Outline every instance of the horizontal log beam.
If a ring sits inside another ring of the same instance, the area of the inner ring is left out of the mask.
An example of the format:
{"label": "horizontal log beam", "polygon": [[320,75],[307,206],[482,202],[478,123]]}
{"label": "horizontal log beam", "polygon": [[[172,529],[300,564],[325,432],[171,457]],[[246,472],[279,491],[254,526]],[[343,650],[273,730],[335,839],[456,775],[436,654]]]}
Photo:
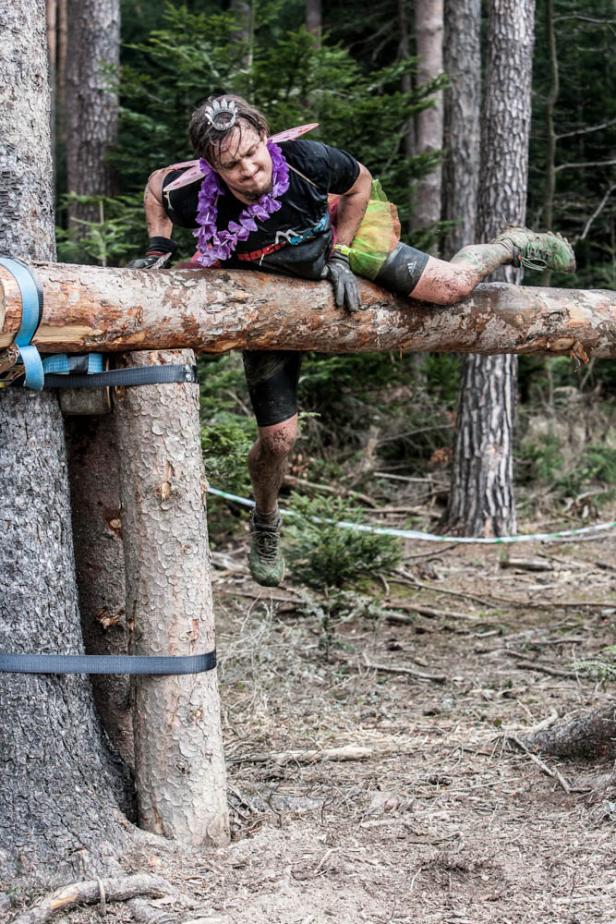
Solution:
{"label": "horizontal log beam", "polygon": [[[521,287],[502,284],[480,285],[469,299],[448,308],[400,299],[365,281],[361,281],[361,299],[365,310],[352,315],[334,306],[330,285],[248,271],[206,270],[151,271],[46,263],[33,266],[45,291],[43,317],[34,341],[42,353],[194,348],[198,352],[222,352],[232,349],[280,349],[327,352],[406,351],[572,354],[583,360],[592,357],[616,357],[616,293],[611,291]],[[11,344],[21,318],[19,293],[10,274],[0,266],[0,349]]]}

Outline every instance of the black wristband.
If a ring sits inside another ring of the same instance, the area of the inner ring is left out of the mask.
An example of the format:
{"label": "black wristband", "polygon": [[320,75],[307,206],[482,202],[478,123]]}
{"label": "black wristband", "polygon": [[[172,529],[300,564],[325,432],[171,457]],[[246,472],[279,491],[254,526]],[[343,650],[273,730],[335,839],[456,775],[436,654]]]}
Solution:
{"label": "black wristband", "polygon": [[165,254],[169,253],[174,254],[178,246],[176,242],[171,239],[161,236],[154,236],[149,239],[149,242],[146,253],[150,253]]}

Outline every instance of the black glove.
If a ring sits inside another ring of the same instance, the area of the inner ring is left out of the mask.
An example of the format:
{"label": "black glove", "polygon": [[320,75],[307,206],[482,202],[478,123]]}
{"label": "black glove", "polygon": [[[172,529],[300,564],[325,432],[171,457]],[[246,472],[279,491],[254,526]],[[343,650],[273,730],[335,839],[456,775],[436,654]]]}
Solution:
{"label": "black glove", "polygon": [[177,249],[177,243],[169,238],[158,236],[150,238],[145,257],[134,259],[127,264],[128,268],[145,269],[153,269],[164,268],[171,258]]}
{"label": "black glove", "polygon": [[360,300],[357,279],[350,267],[349,256],[338,249],[334,249],[333,253],[325,268],[325,276],[332,282],[335,300],[337,307],[345,307],[349,312],[354,312],[360,309]]}

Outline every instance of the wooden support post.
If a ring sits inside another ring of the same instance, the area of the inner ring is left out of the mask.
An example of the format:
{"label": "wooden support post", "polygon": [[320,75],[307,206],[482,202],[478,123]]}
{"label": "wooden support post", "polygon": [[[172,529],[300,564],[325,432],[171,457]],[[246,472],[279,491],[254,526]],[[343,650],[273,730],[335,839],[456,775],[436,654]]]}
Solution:
{"label": "wooden support post", "polygon": [[[201,653],[215,648],[205,503],[206,487],[200,444],[197,385],[168,384],[115,389],[115,409],[119,442],[122,519],[127,591],[127,620],[133,635],[133,654],[180,655]],[[196,675],[135,678],[134,699],[135,774],[141,827],[191,845],[222,845],[230,840],[216,670]],[[161,351],[154,353],[138,352],[122,357],[123,366],[195,362],[192,352]]]}
{"label": "wooden support post", "polygon": [[[230,349],[266,349],[315,350],[323,352],[410,351],[573,354],[579,357],[616,357],[616,293],[612,291],[517,287],[501,284],[481,285],[470,298],[454,306],[441,307],[399,299],[363,280],[360,293],[365,310],[352,315],[334,306],[331,285],[247,271],[135,270],[47,263],[34,267],[44,288],[45,301],[42,321],[34,341],[42,353],[192,348],[199,352],[223,352]],[[21,313],[19,294],[10,275],[0,267],[0,350],[10,345],[20,324]]]}

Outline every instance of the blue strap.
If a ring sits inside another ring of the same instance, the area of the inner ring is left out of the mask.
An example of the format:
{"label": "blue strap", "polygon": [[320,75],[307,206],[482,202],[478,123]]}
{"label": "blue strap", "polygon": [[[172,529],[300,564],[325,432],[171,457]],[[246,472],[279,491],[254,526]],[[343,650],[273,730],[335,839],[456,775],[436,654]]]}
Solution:
{"label": "blue strap", "polygon": [[190,656],[66,655],[32,654],[12,654],[0,653],[0,672],[9,673],[52,674],[95,674],[154,675],[158,676],[192,674],[210,671],[216,667],[216,650]]}
{"label": "blue strap", "polygon": [[20,347],[20,358],[23,364],[25,372],[24,387],[37,391],[41,391],[44,386],[44,374],[43,365],[37,347],[31,344],[27,346]]}
{"label": "blue strap", "polygon": [[23,363],[25,371],[25,377],[24,386],[38,391],[42,390],[44,382],[44,375],[42,363],[37,349],[30,343],[39,325],[42,314],[43,302],[43,292],[32,270],[20,261],[7,257],[0,256],[0,265],[9,271],[17,283],[20,291],[22,307],[22,314],[20,327],[15,338],[15,343],[19,348],[20,358]]}
{"label": "blue strap", "polygon": [[43,358],[43,367],[46,375],[50,373],[67,375],[75,373],[86,374],[102,373],[104,370],[104,355],[100,353],[76,354],[69,355],[65,353],[48,355]]}

